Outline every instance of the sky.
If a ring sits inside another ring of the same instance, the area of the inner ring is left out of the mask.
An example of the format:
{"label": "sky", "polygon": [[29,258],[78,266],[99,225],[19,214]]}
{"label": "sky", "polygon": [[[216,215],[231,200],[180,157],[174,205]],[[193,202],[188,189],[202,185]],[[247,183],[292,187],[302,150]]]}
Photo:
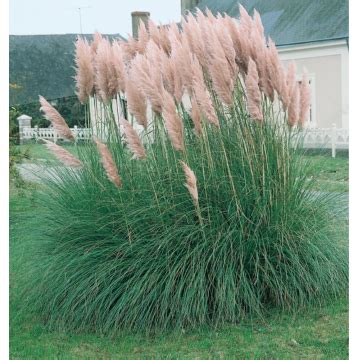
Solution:
{"label": "sky", "polygon": [[82,33],[93,33],[97,31],[104,34],[120,34],[124,36],[132,33],[131,20],[131,12],[136,11],[148,11],[151,15],[151,19],[157,23],[165,24],[171,21],[180,21],[180,0],[9,0],[9,5],[10,19],[9,30],[10,34],[20,35],[37,34],[50,34],[81,33],[80,28],[80,19],[78,7],[81,7]]}

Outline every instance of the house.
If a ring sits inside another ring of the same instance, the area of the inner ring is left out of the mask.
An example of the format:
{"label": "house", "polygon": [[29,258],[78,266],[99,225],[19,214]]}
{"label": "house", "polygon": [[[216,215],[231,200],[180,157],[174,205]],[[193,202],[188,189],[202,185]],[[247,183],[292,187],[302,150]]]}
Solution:
{"label": "house", "polygon": [[[348,0],[245,0],[240,0],[241,4],[251,15],[255,9],[260,13],[266,34],[272,38],[277,46],[279,54],[285,65],[290,61],[295,61],[300,74],[304,69],[308,70],[312,94],[312,99],[308,127],[313,128],[331,128],[334,124],[338,128],[348,129],[349,123],[348,107],[349,99],[349,32],[348,27],[349,19]],[[239,18],[239,0],[181,0],[181,10],[183,15],[188,11],[195,11],[196,6],[201,10],[208,8],[214,13],[225,13],[235,18]]]}

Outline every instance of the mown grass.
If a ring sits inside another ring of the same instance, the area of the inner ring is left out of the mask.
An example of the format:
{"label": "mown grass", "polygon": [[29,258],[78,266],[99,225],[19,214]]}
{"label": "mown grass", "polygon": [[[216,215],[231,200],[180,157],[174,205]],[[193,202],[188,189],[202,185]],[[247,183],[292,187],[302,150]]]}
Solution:
{"label": "mown grass", "polygon": [[348,184],[349,178],[349,162],[348,153],[343,153],[339,152],[335,158],[332,158],[329,152],[324,152],[319,151],[315,152],[308,152],[306,158],[310,162],[311,168],[311,175],[319,180],[319,184],[317,184],[317,189],[319,190],[343,192],[348,192],[349,188]]}
{"label": "mown grass", "polygon": [[[37,195],[36,188],[23,193],[12,189],[10,199],[10,312],[10,355],[12,359],[230,359],[234,358],[249,359],[296,359],[300,358],[313,359],[344,359],[348,357],[348,305],[346,299],[339,299],[325,307],[290,316],[273,313],[264,321],[257,320],[245,322],[238,326],[223,327],[217,330],[204,328],[187,333],[177,332],[151,337],[122,333],[114,338],[106,337],[90,334],[81,334],[48,331],[39,319],[34,318],[21,312],[23,299],[20,295],[24,284],[27,280],[30,272],[25,266],[28,253],[27,244],[38,235],[39,228],[36,223],[40,224],[42,218],[36,218],[37,211],[34,200]],[[347,242],[347,222],[342,220],[339,224],[343,230],[339,236],[338,241]],[[32,223],[32,232],[28,231],[28,223]]]}
{"label": "mown grass", "polygon": [[[40,163],[48,161],[55,162],[57,162],[57,160],[53,154],[47,149],[45,145],[38,143],[27,143],[29,144],[18,145],[19,149],[23,152],[27,150],[30,158],[28,161],[35,163]],[[66,149],[73,153],[76,152],[75,146],[71,145],[65,145]]]}

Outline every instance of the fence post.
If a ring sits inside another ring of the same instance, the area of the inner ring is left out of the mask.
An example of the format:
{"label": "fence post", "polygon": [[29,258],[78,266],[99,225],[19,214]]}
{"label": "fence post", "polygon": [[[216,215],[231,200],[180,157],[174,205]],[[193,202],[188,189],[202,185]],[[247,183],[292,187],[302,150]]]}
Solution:
{"label": "fence post", "polygon": [[78,129],[77,125],[74,125],[73,131],[74,133],[75,143],[77,143],[78,139]]}
{"label": "fence post", "polygon": [[332,127],[332,132],[331,143],[332,153],[332,157],[335,158],[336,156],[336,145],[337,133],[336,124],[333,124]]}
{"label": "fence post", "polygon": [[38,125],[35,125],[34,128],[35,141],[37,144],[38,140]]}
{"label": "fence post", "polygon": [[24,134],[24,130],[25,131],[31,128],[31,122],[32,118],[29,116],[24,114],[20,116],[17,119],[19,123],[19,136],[20,144],[23,144],[27,139]]}
{"label": "fence post", "polygon": [[56,145],[57,141],[57,133],[54,127],[53,131],[54,137],[54,142]]}

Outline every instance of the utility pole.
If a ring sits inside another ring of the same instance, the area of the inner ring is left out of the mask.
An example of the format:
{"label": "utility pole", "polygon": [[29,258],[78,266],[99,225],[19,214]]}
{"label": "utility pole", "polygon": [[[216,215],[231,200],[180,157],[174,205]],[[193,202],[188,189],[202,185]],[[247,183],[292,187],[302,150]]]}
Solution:
{"label": "utility pole", "polygon": [[80,26],[80,33],[83,34],[82,23],[82,9],[92,8],[89,6],[85,6],[83,7],[78,7],[79,14]]}

